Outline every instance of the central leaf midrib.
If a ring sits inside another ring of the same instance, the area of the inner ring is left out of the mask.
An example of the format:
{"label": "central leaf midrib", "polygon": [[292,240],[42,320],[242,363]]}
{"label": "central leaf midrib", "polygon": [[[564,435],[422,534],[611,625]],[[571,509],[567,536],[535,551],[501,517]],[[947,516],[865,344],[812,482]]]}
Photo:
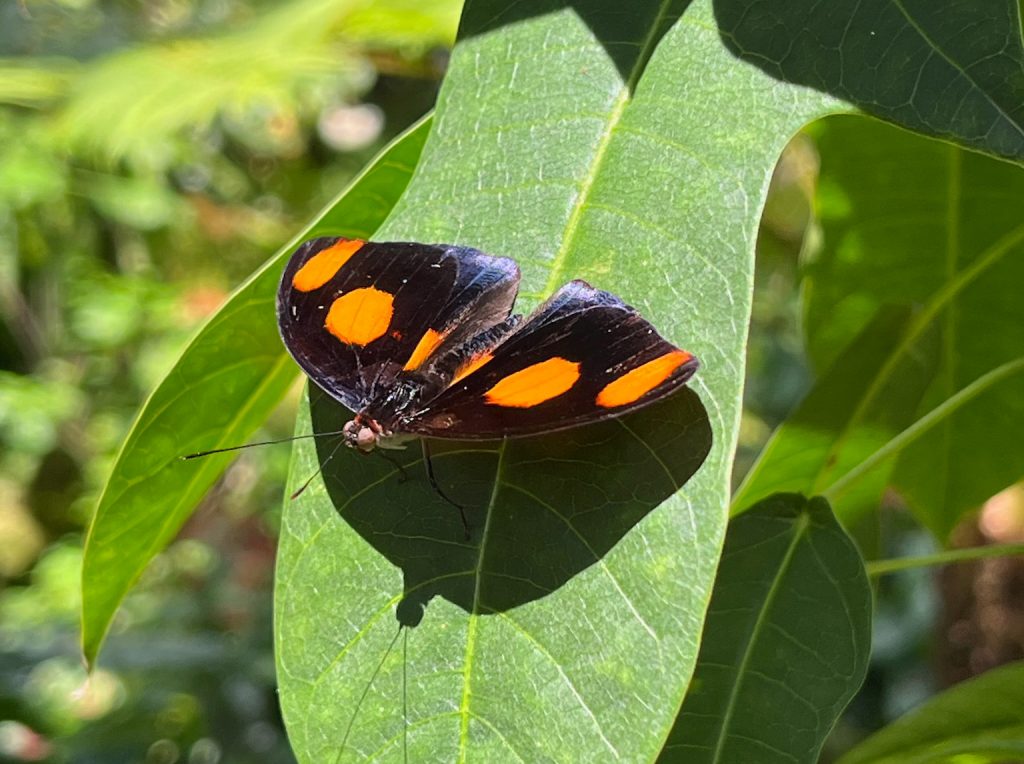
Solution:
{"label": "central leaf midrib", "polygon": [[468,617],[466,647],[463,668],[463,689],[458,712],[460,717],[459,744],[458,762],[465,762],[468,745],[469,722],[471,717],[469,709],[472,695],[471,688],[471,679],[476,642],[479,615],[482,575],[486,545],[491,520],[501,484],[507,441],[502,441],[497,453],[497,460],[492,491],[485,513],[484,526],[482,530],[477,563],[474,572],[474,589],[472,607]]}
{"label": "central leaf midrib", "polygon": [[[599,174],[616,128],[624,114],[632,93],[651,54],[671,0],[662,0],[627,78],[623,82],[609,112],[605,131],[598,144],[566,223],[561,243],[552,260],[550,273],[542,294],[542,300],[553,294],[560,284],[568,255],[573,249],[582,215],[595,181]],[[475,577],[473,603],[469,618],[463,673],[463,689],[459,710],[460,721],[458,762],[466,762],[470,718],[471,680],[478,625],[482,573],[489,527],[500,486],[507,441],[503,441],[498,451],[498,459],[491,498],[487,508],[481,537]]]}
{"label": "central leaf midrib", "polygon": [[772,606],[780,587],[780,583],[787,573],[798,545],[806,533],[810,525],[810,515],[805,511],[797,519],[792,530],[793,536],[778,569],[778,574],[774,579],[767,593],[762,607],[752,628],[740,662],[737,667],[736,678],[722,716],[722,721],[712,760],[720,761],[727,734],[745,676],[747,667],[768,613]]}
{"label": "central leaf midrib", "polygon": [[643,71],[650,58],[657,40],[657,33],[662,24],[672,0],[662,0],[646,36],[642,42],[637,57],[610,110],[605,131],[597,145],[589,167],[580,185],[579,192],[568,217],[561,243],[551,262],[551,269],[540,298],[545,299],[555,292],[562,282],[569,253],[573,250],[583,212],[606,156],[613,137]]}

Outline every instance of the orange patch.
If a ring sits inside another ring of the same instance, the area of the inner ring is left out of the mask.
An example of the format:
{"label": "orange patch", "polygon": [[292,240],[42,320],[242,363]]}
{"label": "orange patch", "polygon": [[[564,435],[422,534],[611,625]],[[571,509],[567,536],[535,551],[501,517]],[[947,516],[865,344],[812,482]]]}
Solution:
{"label": "orange patch", "polygon": [[422,337],[404,366],[402,370],[409,371],[417,369],[423,364],[438,347],[444,339],[444,335],[432,329],[428,329]]}
{"label": "orange patch", "polygon": [[684,351],[678,350],[668,353],[627,372],[604,387],[597,396],[596,403],[600,406],[608,408],[617,407],[633,403],[662,383],[679,367],[691,359],[692,355]]}
{"label": "orange patch", "polygon": [[579,364],[559,357],[555,357],[528,367],[503,378],[485,394],[486,402],[507,407],[527,408],[544,402],[560,395],[569,390],[580,377]]}
{"label": "orange patch", "polygon": [[393,314],[393,295],[370,287],[366,287],[351,291],[337,298],[330,307],[325,322],[326,329],[339,340],[347,344],[364,346],[384,335],[387,331]]}
{"label": "orange patch", "polygon": [[366,242],[357,239],[349,240],[342,239],[313,256],[297,271],[292,280],[293,287],[302,292],[307,292],[320,288],[330,280],[341,268]]}
{"label": "orange patch", "polygon": [[492,355],[488,353],[484,353],[472,358],[461,366],[456,372],[450,384],[454,384],[475,371],[493,359]]}

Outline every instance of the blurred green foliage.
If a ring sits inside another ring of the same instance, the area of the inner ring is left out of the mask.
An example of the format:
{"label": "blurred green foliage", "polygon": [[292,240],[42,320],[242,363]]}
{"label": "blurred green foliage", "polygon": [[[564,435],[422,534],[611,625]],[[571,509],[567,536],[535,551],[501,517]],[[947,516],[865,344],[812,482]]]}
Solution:
{"label": "blurred green foliage", "polygon": [[[236,285],[357,172],[378,147],[430,108],[458,19],[458,2],[330,0],[170,0],[141,4],[102,0],[23,0],[0,5],[0,760],[203,762],[292,761],[278,716],[271,649],[270,592],[276,525],[288,449],[243,454],[176,543],[157,559],[120,613],[103,666],[87,680],[77,647],[82,535],[117,451],[141,403],[173,361],[188,336]],[[286,434],[290,424],[287,410],[267,423],[268,434]]]}

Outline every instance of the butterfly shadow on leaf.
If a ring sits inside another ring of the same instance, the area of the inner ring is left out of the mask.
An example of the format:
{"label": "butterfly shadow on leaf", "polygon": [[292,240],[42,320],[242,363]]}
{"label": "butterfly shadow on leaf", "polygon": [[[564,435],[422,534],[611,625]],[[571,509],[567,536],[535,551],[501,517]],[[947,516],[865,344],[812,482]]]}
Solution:
{"label": "butterfly shadow on leaf", "polygon": [[[667,399],[624,417],[548,435],[499,442],[429,441],[436,480],[446,495],[465,507],[471,538],[466,539],[458,510],[440,496],[427,479],[420,446],[414,441],[406,450],[387,453],[404,469],[375,454],[361,454],[339,446],[338,438],[317,438],[317,453],[328,495],[340,517],[403,573],[405,595],[396,615],[404,626],[418,625],[428,602],[437,595],[472,613],[502,612],[551,593],[602,558],[634,526],[687,483],[707,457],[711,446],[711,429],[706,410],[695,392],[686,387]],[[351,414],[321,391],[311,390],[311,412],[314,432],[336,432]]]}

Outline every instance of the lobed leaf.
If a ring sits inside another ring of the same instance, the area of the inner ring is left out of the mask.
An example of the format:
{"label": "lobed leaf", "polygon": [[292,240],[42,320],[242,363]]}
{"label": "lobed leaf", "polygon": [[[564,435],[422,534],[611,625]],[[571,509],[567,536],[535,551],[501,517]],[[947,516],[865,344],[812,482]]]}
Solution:
{"label": "lobed leaf", "polygon": [[[328,441],[297,446],[292,473],[296,486],[324,465],[324,476],[285,508],[276,585],[276,643],[282,710],[299,761],[363,760],[651,760],[661,748],[692,672],[725,524],[729,475],[736,441],[757,224],[772,168],[784,144],[801,125],[834,105],[810,91],[778,83],[733,57],[720,41],[709,2],[639,2],[625,11],[615,4],[550,2],[514,4],[477,0],[468,4],[431,135],[412,185],[377,238],[465,244],[518,259],[523,271],[522,308],[528,308],[570,278],[584,278],[633,302],[668,338],[699,355],[704,364],[689,392],[631,417],[544,438],[488,444],[433,445],[435,470],[446,492],[466,506],[473,537],[463,542],[457,513],[430,491],[416,453],[404,454],[405,483],[384,460],[360,457]],[[348,415],[316,395],[296,431],[330,431]]]}

